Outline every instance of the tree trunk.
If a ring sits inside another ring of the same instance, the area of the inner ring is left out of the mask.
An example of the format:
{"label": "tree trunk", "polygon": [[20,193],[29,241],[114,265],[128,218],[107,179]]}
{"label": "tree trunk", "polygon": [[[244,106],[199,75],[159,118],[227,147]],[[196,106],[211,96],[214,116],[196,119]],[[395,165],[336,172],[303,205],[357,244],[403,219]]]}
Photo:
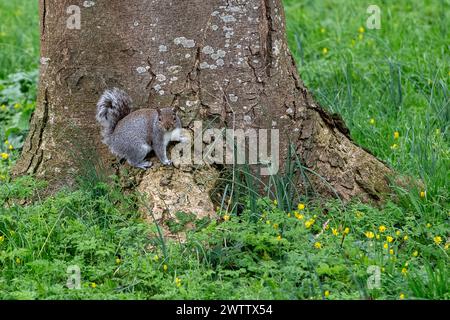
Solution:
{"label": "tree trunk", "polygon": [[[81,9],[81,30],[67,29],[68,9],[73,0],[50,1],[40,0],[41,32],[41,68],[37,108],[31,121],[30,132],[21,157],[15,168],[15,174],[32,173],[51,181],[54,187],[70,184],[79,163],[75,158],[85,150],[96,150],[102,162],[111,164],[112,156],[101,142],[99,125],[95,122],[95,105],[104,88],[120,87],[130,94],[136,107],[154,107],[177,106],[184,128],[192,128],[194,120],[201,120],[213,127],[258,128],[278,128],[280,132],[280,160],[286,160],[289,142],[296,146],[296,153],[306,167],[317,173],[309,175],[309,179],[318,192],[327,196],[336,193],[345,200],[358,196],[364,200],[377,199],[389,190],[387,177],[392,171],[369,153],[353,143],[345,126],[338,117],[329,115],[311,97],[301,80],[286,41],[284,11],[280,0],[132,0],[128,1],[112,0],[85,1]],[[143,183],[148,193],[156,192],[158,186],[170,193],[181,173],[183,181],[195,173],[169,168],[154,168],[145,172]],[[186,193],[198,193],[199,199],[179,201],[182,190],[168,203],[163,199],[169,210],[196,206],[204,191],[211,188],[209,182],[200,183],[196,176]],[[168,175],[175,183],[163,183]],[[211,209],[210,205],[198,205],[204,209]]]}

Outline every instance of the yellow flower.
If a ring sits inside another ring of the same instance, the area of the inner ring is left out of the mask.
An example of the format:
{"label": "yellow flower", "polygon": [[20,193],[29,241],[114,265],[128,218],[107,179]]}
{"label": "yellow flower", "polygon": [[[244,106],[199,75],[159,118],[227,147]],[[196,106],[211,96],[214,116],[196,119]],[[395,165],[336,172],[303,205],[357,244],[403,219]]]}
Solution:
{"label": "yellow flower", "polygon": [[4,236],[0,236],[0,243],[2,243],[4,241],[5,237]]}
{"label": "yellow flower", "polygon": [[358,218],[362,218],[364,214],[362,212],[358,211],[355,212],[357,213],[355,213],[357,217]]}
{"label": "yellow flower", "polygon": [[7,160],[9,158],[9,154],[5,153],[1,153],[0,155],[3,160]]}
{"label": "yellow flower", "polygon": [[9,145],[8,148],[9,150],[13,150],[15,148],[11,145]]}
{"label": "yellow flower", "polygon": [[400,236],[401,232],[402,231],[398,230],[396,232],[396,236]]}
{"label": "yellow flower", "polygon": [[322,52],[325,56],[328,52],[328,50],[325,46],[322,50]]}
{"label": "yellow flower", "polygon": [[177,277],[176,276],[175,283],[177,287],[180,287],[181,285],[181,279]]}
{"label": "yellow flower", "polygon": [[374,118],[372,118],[369,120],[369,124],[374,125],[376,122]]}
{"label": "yellow flower", "polygon": [[380,239],[380,235],[378,234],[376,234],[376,239],[379,240]]}
{"label": "yellow flower", "polygon": [[298,210],[300,210],[300,211],[305,209],[305,205],[303,203],[299,203],[298,206]]}
{"label": "yellow flower", "polygon": [[404,275],[406,275],[408,271],[407,268],[402,268],[401,273]]}
{"label": "yellow flower", "polygon": [[22,263],[21,262],[21,259],[20,258],[16,258],[15,262],[18,264]]}
{"label": "yellow flower", "polygon": [[394,150],[398,148],[398,144],[394,144],[389,147],[393,150]]}
{"label": "yellow flower", "polygon": [[350,230],[348,227],[346,227],[343,232],[344,236],[345,235],[349,234]]}
{"label": "yellow flower", "polygon": [[394,254],[394,250],[392,249],[390,249],[389,252],[389,254],[393,255]]}
{"label": "yellow flower", "polygon": [[315,220],[311,219],[307,220],[305,223],[305,227],[308,228],[309,228],[314,224]]}
{"label": "yellow flower", "polygon": [[325,28],[321,28],[320,31],[321,33],[325,33],[326,32]]}
{"label": "yellow flower", "polygon": [[420,194],[419,194],[421,198],[425,198],[426,196],[426,191],[420,191]]}
{"label": "yellow flower", "polygon": [[322,244],[319,242],[315,242],[314,247],[317,249],[321,249],[322,248]]}
{"label": "yellow flower", "polygon": [[387,228],[383,225],[382,224],[379,228],[379,232],[383,232],[386,231]]}
{"label": "yellow flower", "polygon": [[408,235],[405,235],[403,238],[404,241],[407,241],[409,239]]}
{"label": "yellow flower", "polygon": [[304,215],[297,213],[295,215],[298,220],[302,220],[304,217]]}
{"label": "yellow flower", "polygon": [[274,229],[278,229],[279,225],[276,223],[274,223],[273,226]]}
{"label": "yellow flower", "polygon": [[225,214],[223,217],[224,221],[229,221],[231,217],[229,216],[231,215]]}
{"label": "yellow flower", "polygon": [[386,237],[386,238],[389,243],[392,243],[394,239],[393,237],[389,236]]}
{"label": "yellow flower", "polygon": [[0,108],[2,111],[6,111],[7,108],[6,105],[5,106],[4,104],[0,106]]}
{"label": "yellow flower", "polygon": [[439,236],[435,236],[433,239],[435,244],[437,245],[441,244],[442,240],[443,239]]}
{"label": "yellow flower", "polygon": [[411,254],[415,257],[417,257],[419,253],[417,250],[415,251]]}
{"label": "yellow flower", "polygon": [[405,296],[402,292],[399,296],[400,300],[404,300],[405,298]]}
{"label": "yellow flower", "polygon": [[159,256],[157,255],[155,255],[153,259],[155,260],[153,261],[158,261],[159,260]]}
{"label": "yellow flower", "polygon": [[396,131],[394,133],[394,139],[398,139],[399,137],[399,133],[400,132]]}
{"label": "yellow flower", "polygon": [[165,263],[163,266],[163,270],[166,272],[168,269],[168,267]]}
{"label": "yellow flower", "polygon": [[287,213],[287,217],[290,218],[291,217],[291,213]]}
{"label": "yellow flower", "polygon": [[364,33],[365,31],[364,27],[360,26],[358,29],[359,34],[360,33]]}
{"label": "yellow flower", "polygon": [[339,233],[336,228],[332,228],[332,231],[333,235],[338,236],[339,234]]}
{"label": "yellow flower", "polygon": [[5,145],[9,145],[9,141],[7,140],[5,140]]}
{"label": "yellow flower", "polygon": [[14,105],[14,109],[18,109],[22,106],[18,103],[17,103]]}
{"label": "yellow flower", "polygon": [[446,243],[444,247],[445,250],[448,250],[450,243]]}
{"label": "yellow flower", "polygon": [[427,228],[431,228],[432,225],[429,223],[427,223],[426,226]]}
{"label": "yellow flower", "polygon": [[279,236],[278,234],[277,239],[279,242],[282,238],[282,236],[280,235]]}
{"label": "yellow flower", "polygon": [[324,295],[327,299],[329,297],[330,293],[327,289],[324,293]]}
{"label": "yellow flower", "polygon": [[374,238],[374,236],[375,236],[373,232],[369,231],[365,233],[366,237],[370,239]]}
{"label": "yellow flower", "polygon": [[93,282],[89,285],[93,288],[96,288],[97,286],[95,282]]}
{"label": "yellow flower", "polygon": [[278,201],[277,200],[273,200],[273,203],[275,206],[278,205]]}
{"label": "yellow flower", "polygon": [[389,247],[388,243],[384,243],[383,247],[384,249],[388,249]]}
{"label": "yellow flower", "polygon": [[272,224],[271,223],[270,220],[267,220],[266,223],[268,225]]}
{"label": "yellow flower", "polygon": [[115,264],[120,264],[121,263],[121,259],[120,258],[116,258],[115,262],[117,263]]}

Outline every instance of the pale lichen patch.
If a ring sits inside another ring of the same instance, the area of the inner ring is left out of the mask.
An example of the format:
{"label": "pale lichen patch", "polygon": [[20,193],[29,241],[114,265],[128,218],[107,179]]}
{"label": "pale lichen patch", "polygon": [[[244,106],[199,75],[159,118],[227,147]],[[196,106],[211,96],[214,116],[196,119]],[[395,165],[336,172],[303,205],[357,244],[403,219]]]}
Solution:
{"label": "pale lichen patch", "polygon": [[195,41],[191,39],[188,39],[184,37],[178,37],[174,39],[174,43],[177,45],[181,45],[185,48],[191,48],[195,47]]}

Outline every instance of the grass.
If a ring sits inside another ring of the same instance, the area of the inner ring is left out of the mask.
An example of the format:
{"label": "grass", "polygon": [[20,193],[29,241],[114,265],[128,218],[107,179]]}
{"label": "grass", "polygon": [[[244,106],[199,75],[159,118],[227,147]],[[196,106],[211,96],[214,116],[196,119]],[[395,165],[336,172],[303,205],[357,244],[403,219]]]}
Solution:
{"label": "grass", "polygon": [[[17,157],[27,129],[27,121],[34,106],[38,34],[35,4],[25,0],[0,3],[3,21],[0,30],[0,139],[0,290],[0,299],[297,299],[449,299],[448,251],[449,243],[449,120],[449,3],[445,1],[412,1],[380,2],[382,29],[369,31],[365,25],[367,4],[361,1],[303,1],[285,0],[289,43],[297,61],[301,76],[318,101],[331,111],[340,113],[351,130],[353,139],[393,166],[399,173],[421,178],[424,183],[423,189],[412,190],[396,187],[391,200],[380,208],[356,202],[344,206],[338,201],[320,202],[306,195],[298,194],[291,184],[295,172],[305,170],[298,161],[289,163],[288,175],[272,177],[270,197],[259,197],[254,194],[256,180],[244,166],[236,169],[234,181],[228,181],[227,193],[218,211],[221,221],[197,222],[187,213],[178,213],[179,220],[196,226],[183,244],[166,240],[160,236],[157,226],[146,223],[137,209],[141,199],[135,194],[123,194],[116,181],[108,185],[96,179],[88,180],[75,191],[63,190],[52,198],[42,199],[39,192],[46,184],[27,176],[11,182],[8,172]],[[69,290],[66,284],[71,275],[68,271],[72,265],[80,268],[80,290]],[[371,290],[368,285],[380,272],[380,283]],[[171,228],[182,229],[184,225],[172,224]],[[17,19],[20,11],[28,19]],[[230,189],[232,201],[227,205]]]}

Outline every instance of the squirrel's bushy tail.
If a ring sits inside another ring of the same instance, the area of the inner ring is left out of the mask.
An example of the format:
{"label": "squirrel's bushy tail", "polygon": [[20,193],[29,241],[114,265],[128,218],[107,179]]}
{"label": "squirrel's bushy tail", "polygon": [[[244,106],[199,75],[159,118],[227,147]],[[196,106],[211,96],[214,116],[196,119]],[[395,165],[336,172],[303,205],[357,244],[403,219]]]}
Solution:
{"label": "squirrel's bushy tail", "polygon": [[116,88],[105,90],[97,104],[96,120],[100,123],[103,128],[102,133],[104,143],[108,144],[109,139],[119,121],[130,113],[130,107],[132,102],[130,97],[123,90]]}

